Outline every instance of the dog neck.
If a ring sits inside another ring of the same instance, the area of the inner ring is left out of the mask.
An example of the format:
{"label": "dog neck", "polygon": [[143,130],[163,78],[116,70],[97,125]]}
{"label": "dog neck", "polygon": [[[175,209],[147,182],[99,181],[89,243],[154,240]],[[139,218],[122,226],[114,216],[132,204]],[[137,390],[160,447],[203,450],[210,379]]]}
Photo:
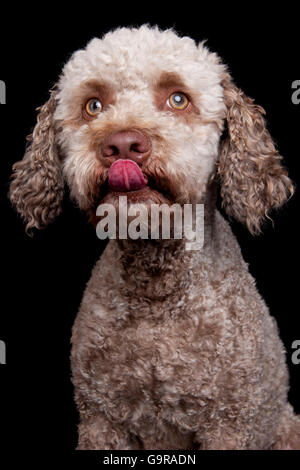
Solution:
{"label": "dog neck", "polygon": [[[194,271],[190,269],[196,258],[198,263],[203,257],[199,252],[191,250],[187,250],[187,240],[183,238],[180,240],[117,240],[118,257],[120,261],[121,275],[125,282],[126,288],[131,295],[148,298],[154,300],[164,299],[169,296],[173,295],[182,290],[186,289],[186,285],[191,282],[190,275]],[[213,233],[215,213],[215,187],[210,186],[204,201],[204,244],[201,250],[206,255],[211,250],[213,241]]]}
{"label": "dog neck", "polygon": [[188,281],[189,269],[188,269],[192,255],[192,251],[185,251],[185,240],[163,240],[159,241],[151,240],[120,240],[117,242],[120,253],[120,260],[122,276],[126,283],[126,288],[128,292],[135,296],[148,298],[154,300],[162,300],[180,289],[180,286]]}

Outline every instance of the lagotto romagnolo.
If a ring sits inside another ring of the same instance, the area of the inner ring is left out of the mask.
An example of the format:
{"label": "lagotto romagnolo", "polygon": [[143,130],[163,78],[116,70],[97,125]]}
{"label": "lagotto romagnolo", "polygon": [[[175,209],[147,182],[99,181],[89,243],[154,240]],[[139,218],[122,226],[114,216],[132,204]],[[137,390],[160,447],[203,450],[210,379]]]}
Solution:
{"label": "lagotto romagnolo", "polygon": [[[198,44],[188,37],[179,37],[173,30],[161,31],[156,27],[143,26],[139,28],[120,28],[90,42],[85,49],[75,52],[65,66],[47,102],[39,109],[38,120],[23,160],[14,165],[10,193],[11,201],[26,222],[28,231],[46,226],[60,213],[64,187],[68,185],[72,199],[96,227],[98,221],[96,211],[100,204],[111,204],[118,210],[119,196],[126,196],[129,207],[138,204],[150,209],[152,204],[204,204],[204,245],[200,251],[185,250],[185,240],[111,240],[92,272],[73,328],[71,361],[75,397],[80,415],[78,449],[300,449],[300,421],[287,401],[288,376],[284,350],[275,321],[258,292],[229,225],[215,207],[218,184],[226,213],[245,224],[252,233],[258,233],[265,218],[273,208],[278,208],[293,194],[293,187],[265,124],[264,110],[238,88],[220,58],[202,43]],[[220,138],[226,126],[227,134]]]}

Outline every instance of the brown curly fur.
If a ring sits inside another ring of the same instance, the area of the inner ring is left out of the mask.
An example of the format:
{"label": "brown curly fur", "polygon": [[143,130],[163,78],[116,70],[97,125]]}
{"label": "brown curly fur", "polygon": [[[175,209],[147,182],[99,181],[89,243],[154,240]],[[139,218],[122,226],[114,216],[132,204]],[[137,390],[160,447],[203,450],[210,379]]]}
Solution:
{"label": "brown curly fur", "polygon": [[261,224],[271,209],[278,208],[294,193],[293,185],[281,163],[282,158],[277,151],[267,129],[264,117],[265,113],[263,108],[255,104],[253,99],[249,98],[239,89],[235,86],[230,77],[223,79],[224,97],[227,108],[228,137],[223,144],[221,150],[218,171],[221,182],[221,193],[224,207],[229,215],[246,224],[252,234],[260,232]]}
{"label": "brown curly fur", "polygon": [[[108,102],[105,118],[88,122],[82,119],[80,96],[87,93],[84,82],[71,92],[70,107],[65,104],[67,93],[62,85],[60,98],[54,89],[48,102],[39,109],[38,121],[23,160],[15,164],[10,194],[12,203],[27,223],[27,230],[46,226],[59,212],[65,178],[70,186],[71,194],[95,223],[96,202],[105,197],[105,201],[115,202],[116,194],[105,193],[108,165],[105,165],[98,149],[109,132],[126,129],[139,129],[151,137],[153,152],[142,171],[157,191],[151,191],[151,186],[143,193],[148,203],[166,198],[172,202],[203,202],[205,207],[205,242],[202,251],[185,251],[185,240],[111,240],[92,272],[72,332],[72,375],[80,417],[78,449],[300,449],[300,419],[295,415],[287,400],[288,376],[283,345],[275,322],[257,290],[231,228],[215,208],[217,179],[213,171],[213,152],[204,152],[216,143],[216,154],[224,117],[219,110],[206,120],[192,109],[187,117],[164,114],[152,108],[151,89],[147,80],[134,83],[136,69],[131,70],[126,54],[126,68],[112,62],[112,73],[106,63],[109,79],[115,72],[118,86],[126,87],[119,104],[119,90],[111,86],[105,96],[114,96],[110,107]],[[229,214],[247,225],[252,234],[259,231],[262,221],[272,208],[277,208],[293,193],[293,187],[267,130],[263,110],[233,84],[224,67],[221,77],[229,136],[221,145],[216,172],[219,178],[224,206]],[[137,44],[153,45],[167,52],[168,60],[173,54],[167,50],[173,43],[180,47],[172,32],[161,33],[142,27],[139,33],[132,32],[133,42],[130,47],[127,29],[115,32],[117,41],[120,34],[127,49]],[[70,78],[84,70],[86,57],[82,50],[66,72]],[[202,49],[206,62],[205,74],[220,61],[213,55],[207,60],[207,51]],[[102,46],[94,39],[90,55]],[[60,117],[55,122],[53,113],[60,104]],[[203,156],[204,163],[201,172],[195,167]],[[149,39],[137,41],[134,34],[143,34]],[[205,75],[201,85],[211,86]],[[182,53],[177,71],[182,69]],[[138,77],[141,80],[141,68],[138,68]],[[154,103],[158,90],[154,88]],[[202,144],[202,154],[196,153]],[[187,54],[187,41],[183,40]]]}
{"label": "brown curly fur", "polygon": [[50,222],[54,220],[61,210],[61,203],[63,196],[64,184],[63,180],[55,142],[55,132],[53,120],[53,115],[56,105],[56,92],[53,88],[49,99],[44,105],[37,109],[38,113],[37,122],[32,134],[27,137],[29,144],[23,159],[13,165],[12,182],[10,188],[10,198],[13,204],[21,216],[27,222],[26,229],[29,234],[34,227],[39,229],[44,227]]}

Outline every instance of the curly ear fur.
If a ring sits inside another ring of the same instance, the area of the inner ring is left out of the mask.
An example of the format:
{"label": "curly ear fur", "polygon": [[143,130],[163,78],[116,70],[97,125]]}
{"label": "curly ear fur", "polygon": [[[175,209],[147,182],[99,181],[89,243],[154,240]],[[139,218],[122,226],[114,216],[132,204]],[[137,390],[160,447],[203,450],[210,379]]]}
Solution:
{"label": "curly ear fur", "polygon": [[63,196],[64,185],[58,157],[55,144],[55,132],[53,120],[53,115],[56,105],[56,91],[52,90],[48,101],[38,109],[37,123],[31,135],[27,137],[29,144],[23,159],[13,165],[12,182],[10,186],[10,198],[12,203],[25,221],[27,222],[26,229],[27,233],[31,232],[33,228],[42,228],[52,221],[61,212],[61,203]]}
{"label": "curly ear fur", "polygon": [[287,175],[287,171],[282,167],[281,162],[282,157],[277,152],[271,137],[266,127],[263,108],[257,105],[231,82],[228,76],[223,82],[225,103],[227,107],[228,136],[221,146],[218,171],[221,182],[221,193],[224,208],[229,215],[246,224],[252,234],[259,233],[261,224],[272,208],[279,208],[293,193],[293,185]]}

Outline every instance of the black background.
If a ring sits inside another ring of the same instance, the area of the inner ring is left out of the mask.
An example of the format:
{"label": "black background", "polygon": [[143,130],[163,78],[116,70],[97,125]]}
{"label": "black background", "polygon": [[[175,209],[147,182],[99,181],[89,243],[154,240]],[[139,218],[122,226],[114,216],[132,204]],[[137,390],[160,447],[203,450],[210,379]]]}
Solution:
{"label": "black background", "polygon": [[[90,272],[104,245],[100,242],[82,214],[65,198],[63,215],[44,231],[37,233],[32,240],[25,235],[23,224],[10,206],[7,198],[8,184],[12,164],[23,156],[26,135],[30,133],[35,123],[35,108],[47,100],[49,90],[56,81],[63,65],[75,50],[84,46],[93,36],[99,36],[113,28],[124,25],[157,24],[162,28],[173,27],[182,35],[189,35],[197,40],[207,39],[208,48],[218,52],[228,65],[238,86],[265,108],[270,131],[282,154],[295,184],[300,181],[299,150],[299,129],[300,107],[291,102],[293,80],[300,79],[298,43],[299,14],[294,7],[262,12],[258,5],[223,8],[214,5],[209,9],[201,4],[187,4],[170,6],[161,12],[162,6],[146,3],[139,7],[128,4],[122,6],[73,5],[63,17],[58,7],[45,4],[41,10],[26,8],[26,12],[15,14],[9,11],[2,17],[1,42],[1,68],[0,79],[7,83],[7,104],[0,106],[1,134],[1,184],[2,296],[0,324],[0,338],[7,343],[7,366],[0,365],[1,418],[2,446],[14,444],[16,448],[72,451],[76,444],[77,413],[73,401],[69,361],[71,328]],[[231,223],[251,272],[257,280],[257,286],[277,320],[286,349],[291,378],[290,402],[300,414],[300,365],[293,365],[291,361],[293,340],[300,339],[299,318],[299,223],[299,195],[297,190],[295,196],[274,218],[274,227],[267,225],[262,236],[253,237],[237,223]]]}

